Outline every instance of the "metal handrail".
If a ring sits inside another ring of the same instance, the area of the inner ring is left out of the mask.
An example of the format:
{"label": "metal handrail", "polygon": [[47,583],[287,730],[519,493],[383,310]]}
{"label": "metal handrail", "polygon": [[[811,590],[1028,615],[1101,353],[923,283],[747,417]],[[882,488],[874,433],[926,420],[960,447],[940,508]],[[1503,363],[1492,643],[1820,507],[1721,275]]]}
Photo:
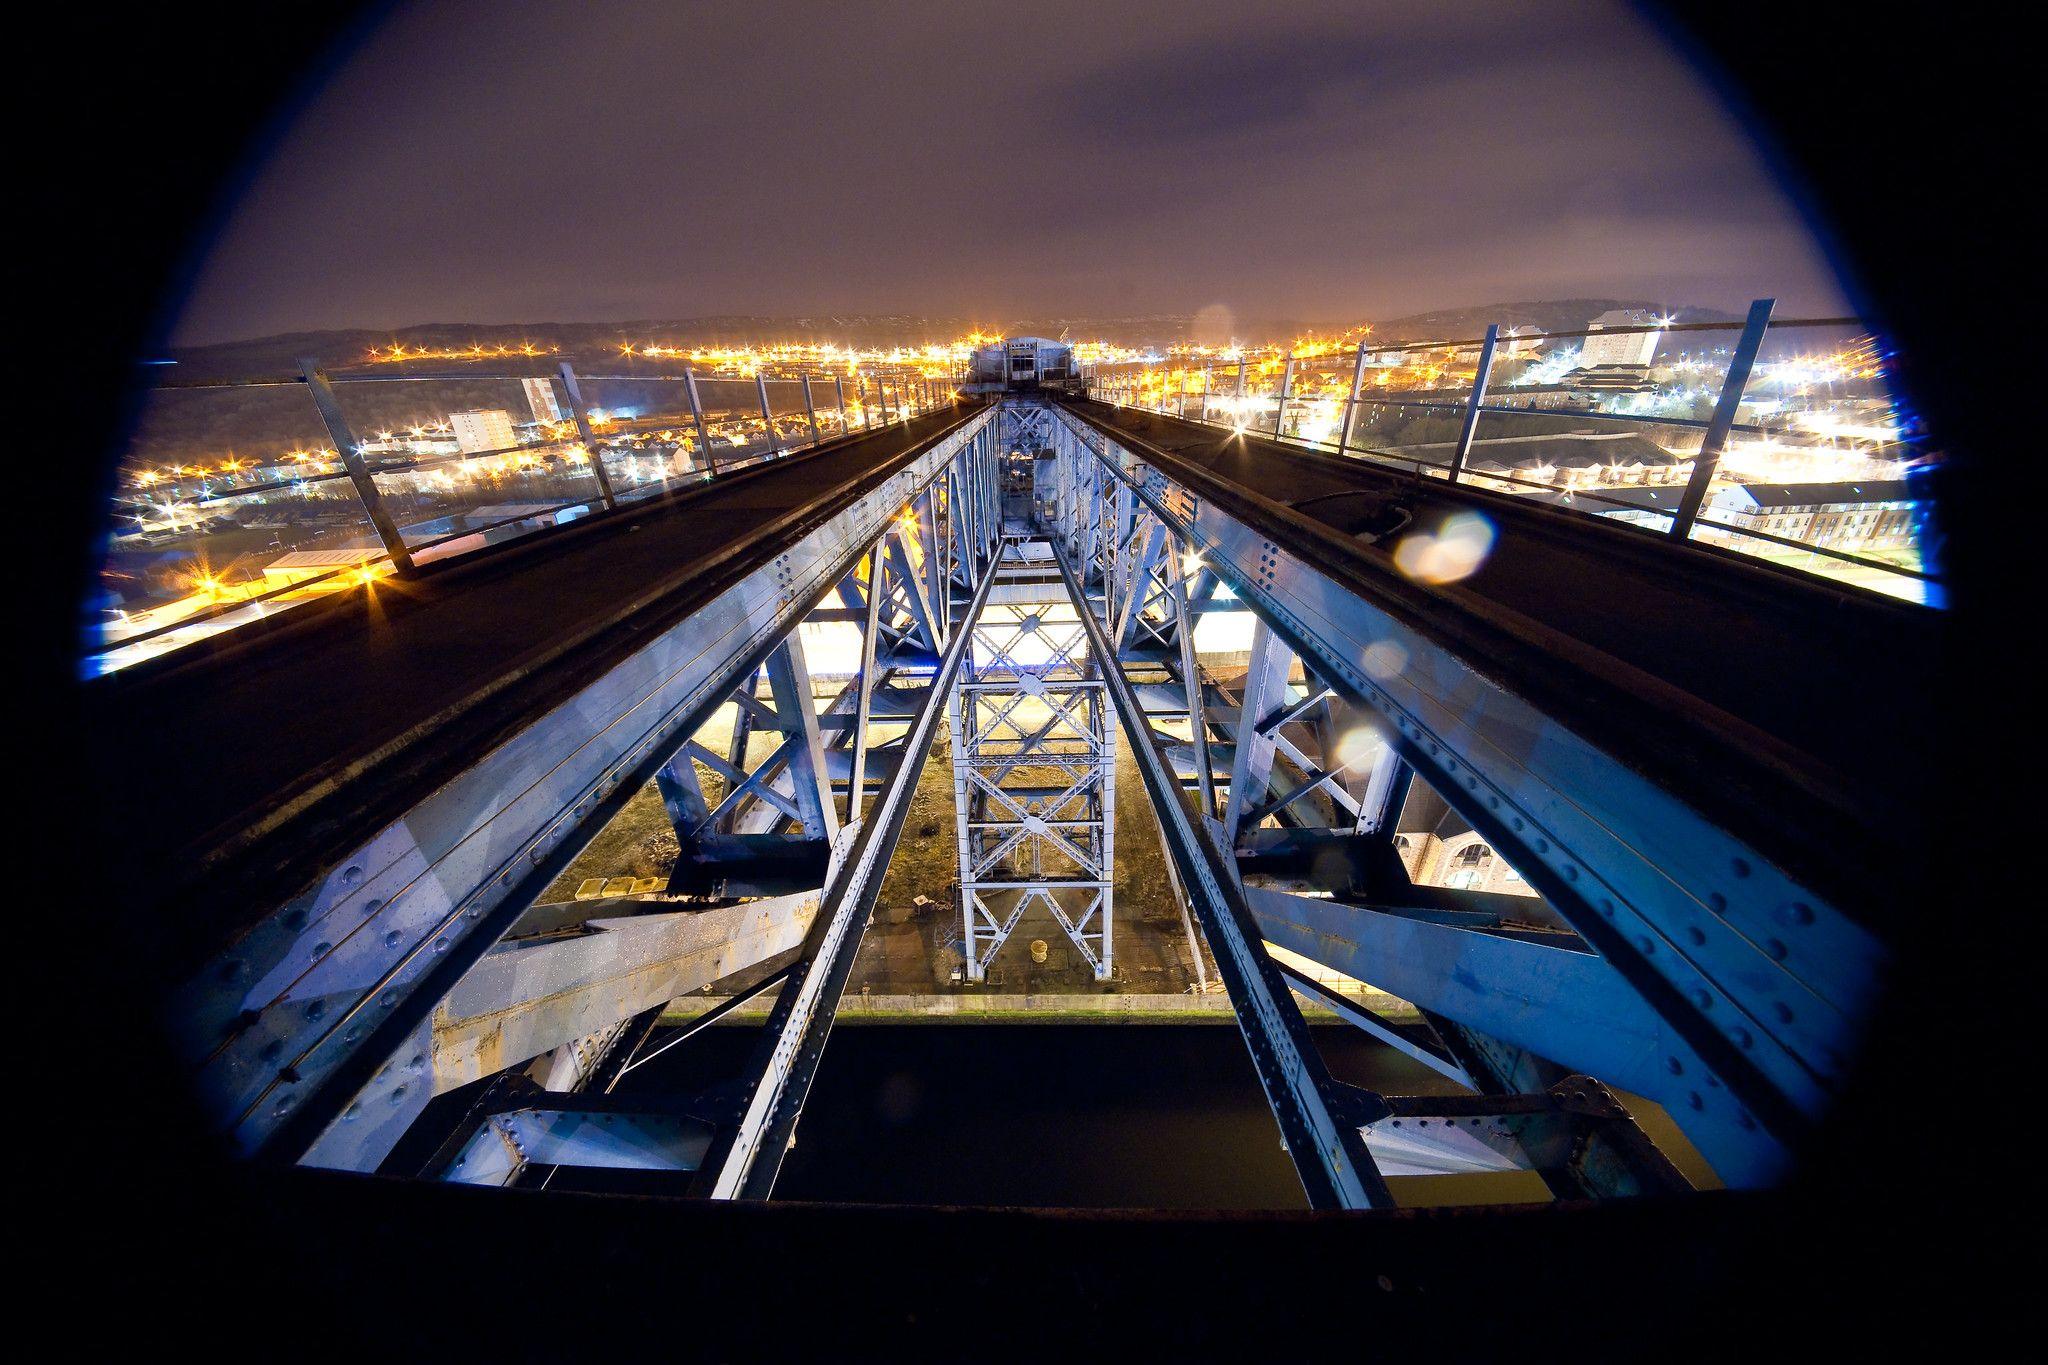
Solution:
{"label": "metal handrail", "polygon": [[[1739,333],[1744,325],[1740,320],[1721,322],[1674,323],[1668,326],[1638,325],[1623,327],[1517,333],[1504,338],[1515,345],[1533,341],[1655,333],[1726,331]],[[1347,351],[1361,344],[1372,353],[1447,350],[1483,346],[1485,337],[1455,340],[1398,342],[1379,344],[1363,340],[1345,343]],[[1835,317],[1775,319],[1768,325],[1773,329],[1791,329],[1846,326],[1867,327],[1865,319],[1850,317]],[[1345,358],[1345,351],[1335,351],[1304,359],[1304,363]],[[1122,365],[1160,362],[1116,361],[1095,363]]]}
{"label": "metal handrail", "polygon": [[[1695,522],[1732,535],[1744,536],[1837,561],[1938,585],[1945,581],[1939,574],[1873,559],[1708,517]],[[1260,439],[1269,439],[1346,456],[1355,455],[1398,464],[1449,471],[1452,463],[1378,447],[1358,446],[1342,447],[1336,442],[1259,431]],[[1524,487],[1598,501],[1675,522],[1678,511],[1641,507],[1622,499],[1603,496],[1599,491],[1549,484],[1508,473],[1478,472],[1465,470],[1467,479],[1511,483]],[[1233,424],[1183,417],[1169,409],[1132,404],[1142,410],[1222,430],[1238,430]],[[1664,535],[1668,532],[1627,522],[1614,524],[1637,534]],[[1564,515],[1601,516],[1563,505],[1553,505],[1548,509]],[[1657,425],[1657,419],[1624,419],[1648,425]]]}
{"label": "metal handrail", "polygon": [[[615,493],[603,466],[605,438],[591,433],[572,366],[562,361],[557,376],[439,376],[444,379],[551,378],[580,431],[577,437],[557,437],[527,445],[370,465],[331,400],[331,379],[307,361],[303,375],[290,380],[156,386],[171,389],[304,386],[312,393],[344,469],[207,494],[190,504],[199,507],[341,479],[351,480],[384,547],[354,565],[343,566],[239,600],[216,603],[181,619],[115,640],[87,639],[80,654],[87,661],[210,623],[367,566],[391,564],[404,574],[413,568],[413,554],[583,505],[612,509],[641,495]],[[377,476],[408,473],[481,459],[556,450],[577,445],[587,448],[595,489],[588,495],[408,545],[385,509]],[[686,477],[705,481],[787,455],[788,451],[775,435],[776,416],[766,401],[766,383],[805,383],[805,379],[773,380],[758,377],[769,449],[720,464],[710,453],[708,426],[695,394],[695,379],[687,373],[680,378],[691,385],[691,399],[705,470]],[[914,419],[950,402],[952,396],[934,379],[908,383],[893,375],[873,375],[888,414],[909,408],[908,417],[866,423],[867,430]],[[809,421],[812,447],[851,435],[854,429],[841,419],[839,430],[828,435],[818,421],[806,386],[806,412],[782,415],[786,420]],[[428,378],[424,376],[343,376],[339,381]],[[672,487],[683,479],[669,476],[659,483]]]}
{"label": "metal handrail", "polygon": [[[400,371],[389,373],[336,372],[328,375],[332,384],[436,382],[519,382],[529,379],[552,379],[550,372],[520,373],[430,372]],[[285,388],[305,385],[301,375],[189,380],[169,378],[140,386],[141,392],[184,392],[249,388]],[[757,376],[687,371],[680,373],[583,374],[580,378],[594,382],[651,382],[660,383],[713,382],[740,383],[753,381]],[[917,371],[907,366],[900,369],[866,369],[850,374],[833,370],[808,370],[798,375],[768,377],[768,383],[801,383],[805,378],[818,379],[877,377],[894,380]],[[935,377],[931,382],[964,382],[964,375]],[[560,364],[560,355],[548,359]]]}

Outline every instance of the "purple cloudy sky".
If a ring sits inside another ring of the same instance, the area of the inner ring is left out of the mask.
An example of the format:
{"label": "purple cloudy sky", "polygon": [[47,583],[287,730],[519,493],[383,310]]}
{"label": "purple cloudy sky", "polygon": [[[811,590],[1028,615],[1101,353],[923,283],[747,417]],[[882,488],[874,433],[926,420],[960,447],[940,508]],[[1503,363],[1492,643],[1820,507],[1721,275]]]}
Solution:
{"label": "purple cloudy sky", "polygon": [[1501,301],[1594,294],[1730,307],[1770,292],[1787,312],[1842,307],[1832,271],[1741,126],[1659,30],[1623,3],[1588,3],[1109,3],[688,4],[425,0],[399,6],[342,59],[251,172],[175,331],[184,344],[331,326],[874,312],[1004,317],[1187,311],[1219,303],[1241,316],[1337,322]]}

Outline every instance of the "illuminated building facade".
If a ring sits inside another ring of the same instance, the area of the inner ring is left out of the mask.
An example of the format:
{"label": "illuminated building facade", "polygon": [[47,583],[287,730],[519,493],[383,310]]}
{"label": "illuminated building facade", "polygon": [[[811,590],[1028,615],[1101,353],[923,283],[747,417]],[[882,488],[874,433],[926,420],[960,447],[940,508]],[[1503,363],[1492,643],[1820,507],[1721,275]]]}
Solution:
{"label": "illuminated building facade", "polygon": [[457,412],[450,415],[450,420],[460,452],[468,454],[509,449],[517,444],[510,414],[502,409]]}
{"label": "illuminated building facade", "polygon": [[1482,892],[1533,897],[1537,895],[1520,873],[1434,791],[1415,787],[1404,806],[1393,845],[1411,879],[1419,884]]}
{"label": "illuminated building facade", "polygon": [[554,390],[553,382],[549,379],[529,377],[522,380],[523,389],[535,421],[545,423],[560,423],[564,418]]}
{"label": "illuminated building facade", "polygon": [[1779,537],[1845,550],[1906,548],[1912,545],[1917,504],[1904,480],[1873,480],[1856,483],[1818,483],[1779,485],[1744,485],[1721,491],[1712,500],[1712,519]]}
{"label": "illuminated building facade", "polygon": [[1606,311],[1587,325],[1596,335],[1586,337],[1580,356],[1581,367],[1587,369],[1608,366],[1648,367],[1653,361],[1662,332],[1654,330],[1613,333],[1616,328],[1656,328],[1661,320],[1646,310],[1630,309]]}

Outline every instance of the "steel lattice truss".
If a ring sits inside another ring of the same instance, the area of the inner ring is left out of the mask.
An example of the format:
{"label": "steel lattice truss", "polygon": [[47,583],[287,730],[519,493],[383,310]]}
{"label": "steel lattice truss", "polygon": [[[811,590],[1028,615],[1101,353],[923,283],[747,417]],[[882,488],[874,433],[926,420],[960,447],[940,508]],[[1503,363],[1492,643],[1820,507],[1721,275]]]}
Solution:
{"label": "steel lattice truss", "polygon": [[[1857,967],[1877,957],[1869,936],[1726,830],[1675,802],[1530,703],[1487,682],[1468,659],[1190,486],[1089,417],[1055,409],[1054,455],[1041,463],[1036,510],[1088,615],[1116,707],[1311,1199],[1339,1205],[1381,1203],[1380,1174],[1418,1169],[1390,1138],[1382,1100],[1367,1106],[1323,1071],[1291,996],[1303,992],[1465,1085],[1501,1115],[1562,1088],[1581,1095],[1588,1074],[1659,1100],[1729,1184],[1764,1184],[1783,1172],[1787,1141],[1810,1125],[1872,978]],[[1413,883],[1394,845],[1404,794],[1423,783],[1537,893],[1512,896]],[[1194,619],[1217,609],[1251,609],[1257,620],[1243,682],[1221,688],[1175,648]],[[1393,1029],[1267,953],[1268,942],[1417,1005],[1428,1028]],[[1519,1156],[1556,1188],[1605,1193],[1667,1181],[1670,1171],[1626,1161],[1559,1172],[1526,1148]],[[1795,923],[1809,936],[1800,974],[1782,970],[1792,951],[1771,926]],[[1713,881],[1715,862],[1747,882],[1745,912]],[[1640,1134],[1615,1124],[1601,1141],[1641,1155]],[[1191,727],[1184,739],[1160,728],[1177,711]]]}
{"label": "steel lattice truss", "polygon": [[[1386,1175],[1529,1169],[1562,1198],[1636,1193],[1684,1184],[1600,1081],[1660,1102],[1729,1185],[1768,1184],[1838,1078],[1882,955],[1841,909],[1480,670],[1470,659],[1293,548],[1164,448],[1141,455],[1086,411],[1011,400],[961,418],[895,472],[799,530],[730,589],[667,627],[345,856],[188,983],[181,1039],[217,1128],[246,1151],[364,1172],[385,1167],[436,1098],[475,1083],[479,1094],[412,1175],[516,1185],[537,1165],[695,1171],[695,1194],[766,1198],[790,1141],[924,759],[950,718],[967,978],[980,980],[1026,914],[1047,913],[1102,981],[1112,976],[1116,717],[1159,824],[1176,887],[1202,928],[1306,1194],[1316,1207],[1389,1207]],[[780,987],[741,1091],[634,1108],[610,1094],[672,1000],[708,986],[741,1000]],[[669,892],[541,904],[547,886],[650,779],[681,846]],[[1409,791],[1433,791],[1539,894],[1513,897],[1412,881],[1395,843]],[[1357,1091],[1327,1074],[1296,997],[1306,995],[1476,1093],[1411,1099]],[[1244,672],[1204,675],[1194,637],[1210,613],[1255,614]],[[860,665],[829,697],[818,696],[800,626],[858,630]],[[1298,967],[1301,959],[1411,1002],[1423,1024],[1392,1024]]]}
{"label": "steel lattice truss", "polygon": [[[438,1152],[408,1159],[405,1174],[511,1184],[533,1163],[699,1171],[707,1196],[764,1193],[778,1165],[925,754],[930,750],[967,641],[960,620],[992,586],[1001,515],[993,413],[966,414],[898,470],[809,524],[707,606],[671,626],[477,762],[269,917],[189,984],[183,1017],[202,1099],[239,1146],[311,1165],[368,1171],[387,1165],[439,1095],[486,1082]],[[607,1093],[671,1000],[717,982],[743,995],[781,983],[767,1050],[741,1104],[677,1097],[673,1112],[634,1113]],[[656,787],[681,849],[666,898],[641,886],[543,905],[546,888],[644,784]],[[858,630],[861,665],[824,697],[810,673],[802,626]],[[705,730],[721,713],[732,720],[729,739]]]}
{"label": "steel lattice truss", "polygon": [[1028,910],[1047,911],[1083,956],[1097,981],[1113,974],[1114,751],[1099,675],[1091,659],[1086,635],[1039,542],[1008,542],[996,572],[998,596],[973,624],[968,658],[948,708],[954,739],[954,785],[967,979],[984,980],[990,963]]}

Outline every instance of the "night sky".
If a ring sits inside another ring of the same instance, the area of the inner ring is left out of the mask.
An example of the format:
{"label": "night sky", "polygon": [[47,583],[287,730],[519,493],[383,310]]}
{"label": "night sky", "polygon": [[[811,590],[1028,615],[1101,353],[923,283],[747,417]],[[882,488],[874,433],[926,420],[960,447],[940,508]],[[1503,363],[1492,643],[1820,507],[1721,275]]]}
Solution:
{"label": "night sky", "polygon": [[185,345],[321,327],[867,312],[1036,318],[1228,309],[1235,317],[1340,322],[1512,300],[1608,295],[1733,309],[1766,292],[1787,312],[1843,308],[1832,272],[1742,127],[1657,28],[1622,3],[1134,3],[672,4],[426,0],[397,7],[282,123],[232,205],[173,338]]}

